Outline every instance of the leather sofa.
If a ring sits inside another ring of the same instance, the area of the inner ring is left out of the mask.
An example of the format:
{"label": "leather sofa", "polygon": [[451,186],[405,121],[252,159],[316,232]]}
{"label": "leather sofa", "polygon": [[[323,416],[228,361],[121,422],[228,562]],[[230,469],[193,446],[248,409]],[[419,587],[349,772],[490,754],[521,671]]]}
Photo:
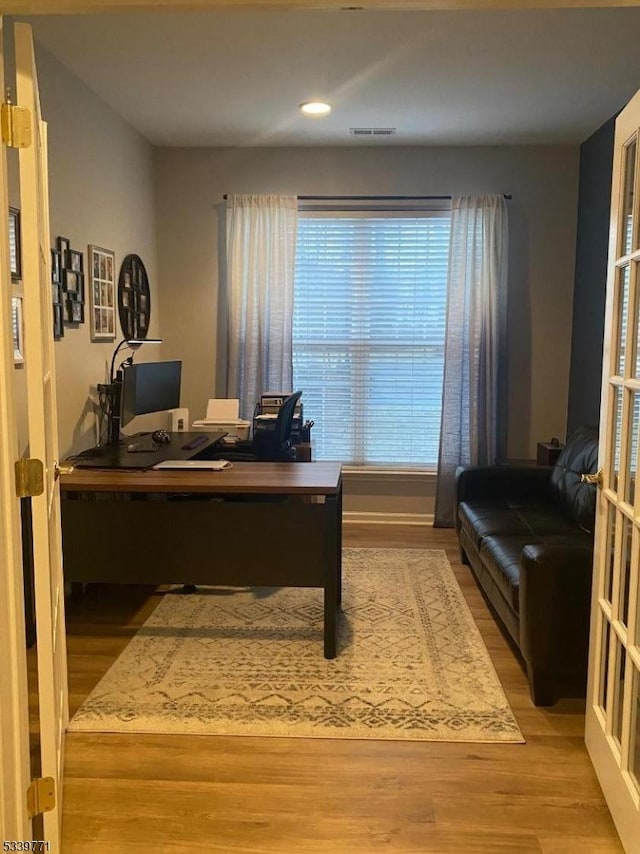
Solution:
{"label": "leather sofa", "polygon": [[525,663],[532,699],[535,705],[550,705],[562,696],[584,696],[586,686],[596,487],[581,480],[581,476],[597,470],[598,440],[595,428],[582,427],[571,436],[553,468],[547,467],[502,465],[459,468],[456,482],[456,525],[463,562],[469,565],[493,610],[515,643]]}

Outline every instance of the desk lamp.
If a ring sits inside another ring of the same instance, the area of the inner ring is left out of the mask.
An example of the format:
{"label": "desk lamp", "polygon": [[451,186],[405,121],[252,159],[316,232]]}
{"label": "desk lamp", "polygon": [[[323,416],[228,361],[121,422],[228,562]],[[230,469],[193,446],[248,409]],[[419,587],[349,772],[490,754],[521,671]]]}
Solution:
{"label": "desk lamp", "polygon": [[98,384],[97,389],[99,394],[105,402],[108,420],[108,429],[107,444],[116,446],[120,440],[120,411],[122,384],[122,365],[133,362],[133,354],[123,360],[114,376],[114,368],[117,355],[123,347],[128,347],[134,351],[144,344],[159,344],[164,339],[156,338],[125,338],[115,347],[110,366],[108,384]]}

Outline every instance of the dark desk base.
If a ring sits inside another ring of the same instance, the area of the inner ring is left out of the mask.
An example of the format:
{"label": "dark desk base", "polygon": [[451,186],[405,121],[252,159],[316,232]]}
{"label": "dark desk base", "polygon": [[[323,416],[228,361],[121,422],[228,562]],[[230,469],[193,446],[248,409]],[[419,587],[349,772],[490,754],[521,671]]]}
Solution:
{"label": "dark desk base", "polygon": [[338,614],[341,600],[341,535],[342,495],[328,496],[319,504],[297,496],[267,496],[251,494],[237,496],[106,493],[63,492],[62,520],[65,581],[84,582],[154,584],[183,583],[207,585],[319,587],[324,588],[324,654],[326,658],[335,658]]}

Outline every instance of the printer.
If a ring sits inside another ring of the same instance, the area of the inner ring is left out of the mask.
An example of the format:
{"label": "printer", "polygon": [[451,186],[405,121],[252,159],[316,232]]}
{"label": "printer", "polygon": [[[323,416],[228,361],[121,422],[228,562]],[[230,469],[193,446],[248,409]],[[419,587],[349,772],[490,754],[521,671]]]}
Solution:
{"label": "printer", "polygon": [[209,399],[207,406],[205,418],[193,421],[192,430],[220,430],[228,433],[224,441],[249,441],[251,422],[239,418],[239,399]]}

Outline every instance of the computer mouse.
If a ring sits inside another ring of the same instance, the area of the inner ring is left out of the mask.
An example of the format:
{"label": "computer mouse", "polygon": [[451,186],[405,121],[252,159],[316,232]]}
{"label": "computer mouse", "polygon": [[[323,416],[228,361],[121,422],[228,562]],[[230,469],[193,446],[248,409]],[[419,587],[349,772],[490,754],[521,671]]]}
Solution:
{"label": "computer mouse", "polygon": [[158,444],[167,444],[171,442],[171,437],[169,433],[165,430],[155,430],[151,435],[152,440]]}

